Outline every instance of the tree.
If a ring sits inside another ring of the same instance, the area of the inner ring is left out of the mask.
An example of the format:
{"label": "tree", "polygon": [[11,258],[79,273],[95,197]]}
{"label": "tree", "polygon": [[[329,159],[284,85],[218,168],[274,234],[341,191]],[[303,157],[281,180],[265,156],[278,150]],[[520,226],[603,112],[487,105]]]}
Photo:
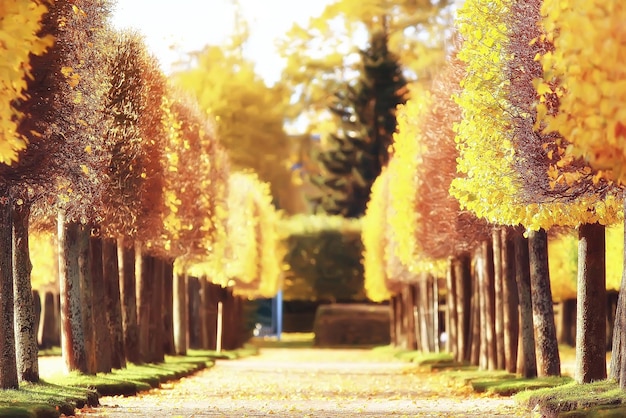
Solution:
{"label": "tree", "polygon": [[[0,33],[10,37],[0,46],[3,74],[0,85],[0,183],[2,222],[0,241],[4,249],[0,270],[0,303],[2,307],[2,316],[0,322],[0,333],[5,336],[0,344],[0,389],[18,388],[18,380],[38,381],[36,334],[31,292],[29,260],[18,257],[15,261],[14,254],[24,255],[28,253],[28,247],[20,228],[28,218],[29,209],[21,205],[23,201],[14,191],[19,182],[12,175],[10,165],[17,162],[20,153],[28,145],[28,140],[18,128],[25,114],[18,104],[27,98],[27,81],[32,75],[30,63],[31,57],[43,54],[52,44],[54,37],[40,32],[42,17],[47,10],[48,1],[18,1],[5,5],[0,12]],[[18,210],[17,223],[17,235],[14,234],[13,213]]]}
{"label": "tree", "polygon": [[289,115],[289,120],[308,124],[308,130],[324,133],[327,120],[327,99],[329,91],[336,91],[352,80],[359,62],[356,50],[365,47],[368,36],[381,29],[389,35],[389,49],[398,56],[402,66],[409,75],[409,80],[427,85],[445,59],[445,44],[449,34],[447,29],[452,26],[453,2],[447,0],[437,1],[342,0],[330,4],[320,15],[313,18],[305,25],[294,25],[278,48],[287,62],[282,79],[288,90],[295,93],[292,97]]}
{"label": "tree", "polygon": [[372,35],[369,47],[361,52],[362,60],[361,76],[355,86],[348,85],[345,90],[335,94],[335,101],[330,107],[331,112],[337,116],[341,122],[339,133],[330,135],[331,143],[328,149],[323,151],[318,155],[324,171],[312,180],[320,188],[322,195],[313,199],[323,211],[330,214],[340,214],[347,217],[358,217],[363,215],[370,193],[371,185],[389,160],[389,151],[397,125],[396,114],[397,105],[406,103],[407,97],[406,82],[396,56],[390,52],[387,46],[387,33],[379,32]]}
{"label": "tree", "polygon": [[[551,9],[554,5],[554,1],[545,1],[541,7],[542,25],[547,39],[553,42],[554,48],[540,57],[544,72],[537,78],[538,90],[544,99],[537,107],[538,113],[547,115],[546,132],[555,132],[565,137],[571,146],[564,149],[566,156],[574,160],[581,156],[597,171],[593,179],[595,183],[603,183],[602,178],[623,185],[625,179],[623,167],[623,138],[626,134],[623,123],[624,117],[623,105],[626,97],[623,82],[623,69],[615,64],[624,53],[625,49],[619,34],[625,11],[621,4],[600,4],[596,1],[584,3],[567,2],[560,4],[558,10]],[[610,376],[619,381],[621,389],[626,388],[626,339],[624,329],[626,321],[626,312],[623,308],[626,291],[626,269],[622,275],[616,318]],[[575,48],[574,37],[581,30],[585,30],[586,42]],[[556,95],[558,100],[549,101]],[[556,109],[550,109],[551,102]]]}
{"label": "tree", "polygon": [[287,135],[283,128],[287,91],[279,86],[270,87],[255,73],[253,63],[242,57],[238,46],[208,46],[193,56],[192,66],[187,70],[176,73],[172,76],[173,83],[194,97],[201,109],[211,117],[221,144],[227,152],[233,170],[254,170],[261,180],[269,183],[277,206],[289,211],[291,183],[288,167],[291,150]]}
{"label": "tree", "polygon": [[[551,86],[534,83],[534,79],[541,77],[541,65],[534,59],[552,49],[546,37],[542,37],[538,27],[540,2],[487,2],[467,3],[460,13],[460,29],[466,38],[463,59],[480,70],[479,76],[464,79],[464,91],[459,100],[465,111],[464,120],[459,127],[459,145],[462,155],[458,170],[464,174],[452,184],[452,192],[464,206],[496,222],[511,225],[521,224],[532,230],[547,229],[555,225],[576,226],[599,223],[607,224],[615,221],[617,213],[615,190],[593,181],[593,172],[583,161],[565,157],[566,139],[542,131],[546,115],[553,112],[558,101],[556,95],[547,96],[541,92],[552,92]],[[540,280],[540,288],[549,288],[547,277],[547,252],[543,247],[541,256],[530,258],[542,262],[530,271],[543,274],[530,276]],[[542,338],[550,335],[550,340],[538,345],[547,349],[541,356],[549,361],[559,358],[551,333],[537,333]],[[549,322],[545,326],[552,330],[551,298],[544,294],[545,301],[533,303],[533,307],[546,306],[550,312],[542,312],[540,316]],[[539,243],[544,247],[547,242],[542,233],[530,235],[531,247]],[[588,357],[584,364],[604,362],[604,356],[594,349],[593,360]],[[581,329],[579,337],[601,340],[601,334],[591,338],[592,328],[589,334]],[[582,274],[579,285],[592,285],[590,276]],[[539,92],[546,104],[534,111]],[[600,232],[602,225],[595,228],[582,228],[581,232]],[[558,368],[544,363],[544,374]],[[602,313],[586,311],[585,315],[598,315]],[[580,350],[589,350],[581,341]],[[469,139],[473,137],[481,139],[478,143]],[[599,289],[604,287],[602,283],[594,285]],[[533,291],[533,298],[541,293]],[[580,324],[589,323],[581,319]],[[476,30],[477,25],[484,29]]]}

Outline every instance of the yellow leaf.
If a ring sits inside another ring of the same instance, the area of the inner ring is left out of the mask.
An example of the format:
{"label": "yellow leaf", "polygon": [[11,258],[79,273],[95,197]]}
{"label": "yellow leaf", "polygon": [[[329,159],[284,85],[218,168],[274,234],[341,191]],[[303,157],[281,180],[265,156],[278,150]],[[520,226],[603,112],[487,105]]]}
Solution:
{"label": "yellow leaf", "polygon": [[543,82],[537,86],[537,93],[540,95],[544,95],[553,92],[549,85],[547,83]]}

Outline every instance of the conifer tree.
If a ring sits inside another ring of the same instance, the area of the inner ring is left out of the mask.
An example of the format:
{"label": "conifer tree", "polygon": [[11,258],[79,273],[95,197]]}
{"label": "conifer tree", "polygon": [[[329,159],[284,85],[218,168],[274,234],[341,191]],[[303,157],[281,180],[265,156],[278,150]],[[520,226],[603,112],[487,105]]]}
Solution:
{"label": "conifer tree", "polygon": [[328,147],[319,154],[318,158],[322,166],[321,174],[313,178],[313,183],[320,188],[321,194],[312,198],[319,211],[347,217],[358,217],[364,214],[372,185],[389,159],[389,150],[397,124],[395,107],[407,101],[407,84],[397,57],[389,51],[386,31],[372,33],[369,48],[361,51],[362,63],[360,78],[353,84],[348,84],[344,90],[336,92],[329,109],[339,119],[339,132],[330,135]]}

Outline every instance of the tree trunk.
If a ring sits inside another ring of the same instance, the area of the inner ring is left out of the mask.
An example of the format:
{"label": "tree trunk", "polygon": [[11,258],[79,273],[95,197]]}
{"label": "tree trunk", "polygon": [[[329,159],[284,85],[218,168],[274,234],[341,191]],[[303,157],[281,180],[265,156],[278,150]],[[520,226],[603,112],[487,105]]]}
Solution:
{"label": "tree trunk", "polygon": [[10,250],[12,247],[12,212],[11,203],[6,201],[8,198],[8,191],[3,188],[0,203],[0,246],[3,250],[0,253],[0,363],[0,389],[17,389],[19,385],[17,367],[15,346],[14,315],[13,258]]}
{"label": "tree trunk", "polygon": [[48,290],[44,295],[44,299],[42,311],[42,323],[39,329],[39,334],[38,338],[39,344],[42,348],[49,348],[55,345],[58,340],[57,308],[55,304],[55,294]]}
{"label": "tree trunk", "polygon": [[[432,304],[430,299],[429,284],[429,278],[428,274],[422,274],[419,280],[419,295],[420,297],[418,309],[419,313],[419,323],[422,351],[427,352],[433,352],[433,348],[431,344],[432,326],[433,321],[429,311],[431,311]],[[410,314],[406,311],[406,307],[403,302],[403,310],[405,315]],[[405,343],[404,348],[408,347]]]}
{"label": "tree trunk", "polygon": [[455,258],[449,258],[446,275],[447,294],[446,295],[447,309],[446,334],[447,332],[446,347],[447,351],[453,354],[454,358],[458,359],[459,355],[457,342],[458,342],[457,332],[458,326],[457,308],[456,304],[457,300],[455,269],[454,270]]}
{"label": "tree trunk", "polygon": [[457,317],[457,342],[458,350],[457,361],[462,362],[469,361],[470,357],[470,329],[472,287],[471,264],[471,258],[468,253],[464,253],[456,258],[454,265],[456,285],[456,291],[457,299],[456,303]]}
{"label": "tree trunk", "polygon": [[135,268],[137,296],[137,320],[139,340],[139,349],[141,361],[150,362],[150,339],[151,317],[151,306],[153,295],[154,284],[152,280],[153,276],[153,261],[152,257],[142,254],[141,245],[137,244],[135,248],[135,257],[136,261]]}
{"label": "tree trunk", "polygon": [[188,317],[187,319],[187,280],[186,273],[178,273],[174,275],[173,294],[173,329],[176,354],[181,355],[186,355],[187,351]]}
{"label": "tree trunk", "polygon": [[163,296],[163,350],[165,355],[175,355],[176,353],[174,342],[173,325],[173,292],[174,262],[171,260],[163,260],[163,273],[164,277]]}
{"label": "tree trunk", "polygon": [[[621,389],[626,391],[626,219],[625,217],[623,228],[624,232],[623,239],[624,244],[623,255],[623,267],[621,280],[615,317],[612,345],[612,355],[609,369],[610,373],[609,377],[618,381]],[[626,196],[624,199],[624,211],[626,214]]]}
{"label": "tree trunk", "polygon": [[531,293],[533,312],[533,322],[535,329],[535,338],[537,346],[538,370],[540,376],[559,376],[561,371],[553,308],[548,265],[548,257],[547,234],[545,230],[529,231],[529,251],[531,286]]}
{"label": "tree trunk", "polygon": [[439,306],[439,282],[438,278],[434,276],[430,276],[432,281],[429,287],[429,292],[431,292],[431,305],[433,313],[432,316],[432,331],[431,335],[434,352],[438,353],[440,350],[440,335],[441,331],[440,329]]}
{"label": "tree trunk", "polygon": [[141,363],[139,343],[139,332],[137,320],[136,277],[135,267],[136,261],[134,245],[125,246],[123,239],[119,239],[117,245],[120,291],[122,325],[123,331],[124,349],[127,361],[136,364]]}
{"label": "tree trunk", "polygon": [[116,369],[126,368],[126,356],[124,342],[124,334],[122,320],[122,315],[119,266],[117,244],[116,240],[106,238],[102,240],[102,258],[103,274],[106,298],[106,325],[109,331],[111,343],[110,357],[111,359],[111,366]]}
{"label": "tree trunk", "polygon": [[110,372],[112,368],[111,359],[111,338],[107,320],[107,304],[103,271],[102,242],[100,236],[91,236],[89,239],[90,259],[89,263],[91,271],[93,298],[93,306],[96,307],[93,311],[93,327],[94,331],[93,350],[92,356],[95,364],[94,372],[102,372],[106,373]]}
{"label": "tree trunk", "polygon": [[390,337],[391,345],[395,347],[399,346],[398,345],[398,339],[396,331],[396,323],[397,319],[396,314],[396,310],[395,308],[397,295],[391,295],[389,300],[390,322]]}
{"label": "tree trunk", "polygon": [[577,302],[576,361],[575,380],[579,383],[588,383],[606,378],[606,278],[605,255],[605,226],[596,223],[594,224],[584,224],[579,227]]}
{"label": "tree trunk", "polygon": [[524,237],[521,231],[515,230],[513,233],[514,240],[515,260],[515,269],[520,311],[519,320],[520,328],[518,358],[518,373],[527,378],[537,377],[537,364],[534,332],[530,274],[529,247],[528,239]]}
{"label": "tree trunk", "polygon": [[404,284],[401,289],[401,295],[404,300],[404,305],[406,309],[405,321],[405,325],[407,337],[407,348],[410,350],[417,350],[417,336],[415,332],[415,318],[413,314],[413,310],[415,305],[415,301],[413,297],[413,292],[410,284]]}
{"label": "tree trunk", "polygon": [[481,323],[481,302],[479,280],[476,273],[476,269],[474,267],[473,272],[474,280],[472,281],[471,304],[471,327],[470,350],[470,364],[476,366],[480,366],[480,358],[482,334],[485,332]]}
{"label": "tree trunk", "polygon": [[39,331],[41,323],[42,308],[42,304],[41,295],[38,290],[33,289],[31,293],[32,293],[32,297],[35,323],[34,325],[35,335],[35,344],[38,345]]}
{"label": "tree trunk", "polygon": [[194,349],[201,348],[201,335],[199,314],[200,308],[200,283],[197,277],[188,277],[187,284],[188,320],[189,334],[188,347]]}
{"label": "tree trunk", "polygon": [[504,345],[505,367],[508,372],[513,373],[517,371],[518,340],[519,334],[519,300],[516,282],[515,247],[511,228],[502,228],[502,261],[503,283],[503,297],[504,305],[503,309],[504,321]]}
{"label": "tree trunk", "polygon": [[503,228],[493,228],[492,233],[493,263],[494,269],[494,309],[495,315],[494,319],[495,343],[495,354],[496,368],[501,370],[505,369],[506,364],[505,349],[505,342],[504,307],[505,303],[504,299],[503,256],[502,232]]}
{"label": "tree trunk", "polygon": [[85,348],[79,269],[79,248],[78,243],[80,226],[73,221],[66,224],[64,215],[60,212],[58,218],[58,240],[60,295],[61,323],[61,341],[63,357],[67,371],[73,371],[77,370],[86,373],[88,369]]}
{"label": "tree trunk", "polygon": [[[92,226],[88,224],[79,226],[78,252],[79,256],[78,261],[79,265],[80,289],[81,297],[84,339],[85,350],[87,369],[83,372],[89,374],[93,374],[97,373],[95,351],[95,334],[93,313],[94,309],[94,303],[93,282],[90,252],[90,238]],[[104,297],[102,296],[102,302],[104,302]],[[100,306],[105,307],[104,303]]]}
{"label": "tree trunk", "polygon": [[200,325],[199,324],[200,336],[200,347],[203,349],[209,349],[209,337],[208,314],[210,295],[209,296],[210,288],[210,284],[206,277],[199,278],[200,290],[199,315],[199,319]]}
{"label": "tree trunk", "polygon": [[222,301],[224,292],[222,287],[217,284],[209,284],[209,296],[206,307],[207,317],[207,324],[208,328],[207,332],[209,337],[209,349],[215,350],[217,347],[217,324],[218,318],[218,304]]}
{"label": "tree trunk", "polygon": [[493,270],[493,253],[490,240],[482,242],[477,255],[477,279],[479,283],[480,313],[481,331],[481,359],[478,364],[482,369],[491,370],[495,370],[497,365],[496,360],[495,319],[495,294]]}
{"label": "tree trunk", "polygon": [[35,314],[32,288],[31,283],[31,274],[32,266],[29,251],[29,224],[30,208],[26,205],[13,206],[12,228],[12,243],[14,294],[14,303],[15,309],[14,318],[18,377],[20,381],[39,382],[37,333],[36,325],[38,321]]}
{"label": "tree trunk", "polygon": [[152,300],[150,304],[150,333],[148,345],[150,355],[149,362],[154,363],[159,363],[164,361],[163,339],[163,326],[164,322],[163,313],[163,298],[164,276],[164,260],[151,255],[152,261],[152,276],[150,285],[153,287]]}

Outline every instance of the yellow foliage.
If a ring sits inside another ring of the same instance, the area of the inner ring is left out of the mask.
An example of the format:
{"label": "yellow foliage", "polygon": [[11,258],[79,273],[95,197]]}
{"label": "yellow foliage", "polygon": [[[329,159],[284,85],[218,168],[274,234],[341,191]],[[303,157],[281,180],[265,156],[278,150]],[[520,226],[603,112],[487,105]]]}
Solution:
{"label": "yellow foliage", "polygon": [[389,224],[391,230],[397,241],[395,249],[397,258],[404,264],[409,266],[414,262],[419,251],[416,247],[415,231],[418,220],[413,197],[417,188],[417,179],[415,174],[420,163],[419,159],[421,143],[421,126],[419,122],[429,107],[431,100],[427,91],[420,94],[412,94],[412,98],[406,104],[399,107],[397,114],[398,128],[394,136],[393,155],[389,163],[389,170],[392,174],[394,180],[389,185],[389,205],[394,208],[395,216],[390,217]]}
{"label": "yellow foliage", "polygon": [[[564,87],[558,114],[548,119],[548,129],[557,131],[574,145],[568,150],[575,155],[585,157],[594,168],[605,171],[606,176],[623,184],[626,183],[626,172],[623,168],[626,161],[626,69],[623,64],[626,60],[626,4],[618,1],[610,2],[595,0],[545,0],[542,6],[543,28],[554,41],[554,51],[539,58],[543,63],[545,81],[558,80]],[[580,40],[584,33],[584,41]]]}
{"label": "yellow foliage", "polygon": [[387,186],[388,178],[387,169],[385,167],[372,186],[370,198],[363,218],[362,231],[362,238],[364,249],[363,257],[364,269],[364,285],[367,297],[373,301],[377,302],[389,299],[391,295],[386,285],[385,258],[385,254],[386,242],[385,238],[387,202]]}
{"label": "yellow foliage", "polygon": [[53,37],[38,38],[37,33],[40,29],[41,17],[47,10],[44,0],[37,1],[29,0],[14,0],[0,2],[0,163],[10,164],[18,159],[18,153],[27,146],[27,140],[17,133],[17,126],[22,116],[11,104],[16,100],[23,99],[27,86],[26,81],[30,76],[29,53],[40,55],[53,44]]}
{"label": "yellow foliage", "polygon": [[[521,224],[532,230],[560,225],[576,227],[582,223],[594,223],[611,224],[622,218],[621,202],[612,194],[603,200],[589,193],[573,202],[550,201],[528,204],[519,200],[520,174],[513,168],[516,155],[512,146],[513,138],[511,115],[516,114],[507,98],[509,82],[506,62],[515,58],[507,54],[507,41],[512,35],[504,22],[510,11],[510,0],[466,0],[458,12],[457,26],[464,41],[458,57],[467,64],[466,76],[462,82],[463,89],[456,99],[462,109],[462,120],[456,128],[457,134],[456,139],[460,157],[457,168],[460,176],[452,182],[450,193],[459,200],[460,206],[493,223],[509,225]],[[553,182],[573,183],[578,177],[566,176],[553,172],[552,176]],[[591,138],[596,132],[581,128],[579,134]],[[546,93],[550,88],[540,81],[535,86]],[[537,115],[546,117],[546,109],[540,105]],[[559,8],[560,1],[545,2],[551,4],[551,8]],[[580,32],[578,28],[572,35],[572,43],[577,36],[580,41]],[[559,56],[556,50],[550,57]],[[541,59],[549,60],[545,54]]]}

